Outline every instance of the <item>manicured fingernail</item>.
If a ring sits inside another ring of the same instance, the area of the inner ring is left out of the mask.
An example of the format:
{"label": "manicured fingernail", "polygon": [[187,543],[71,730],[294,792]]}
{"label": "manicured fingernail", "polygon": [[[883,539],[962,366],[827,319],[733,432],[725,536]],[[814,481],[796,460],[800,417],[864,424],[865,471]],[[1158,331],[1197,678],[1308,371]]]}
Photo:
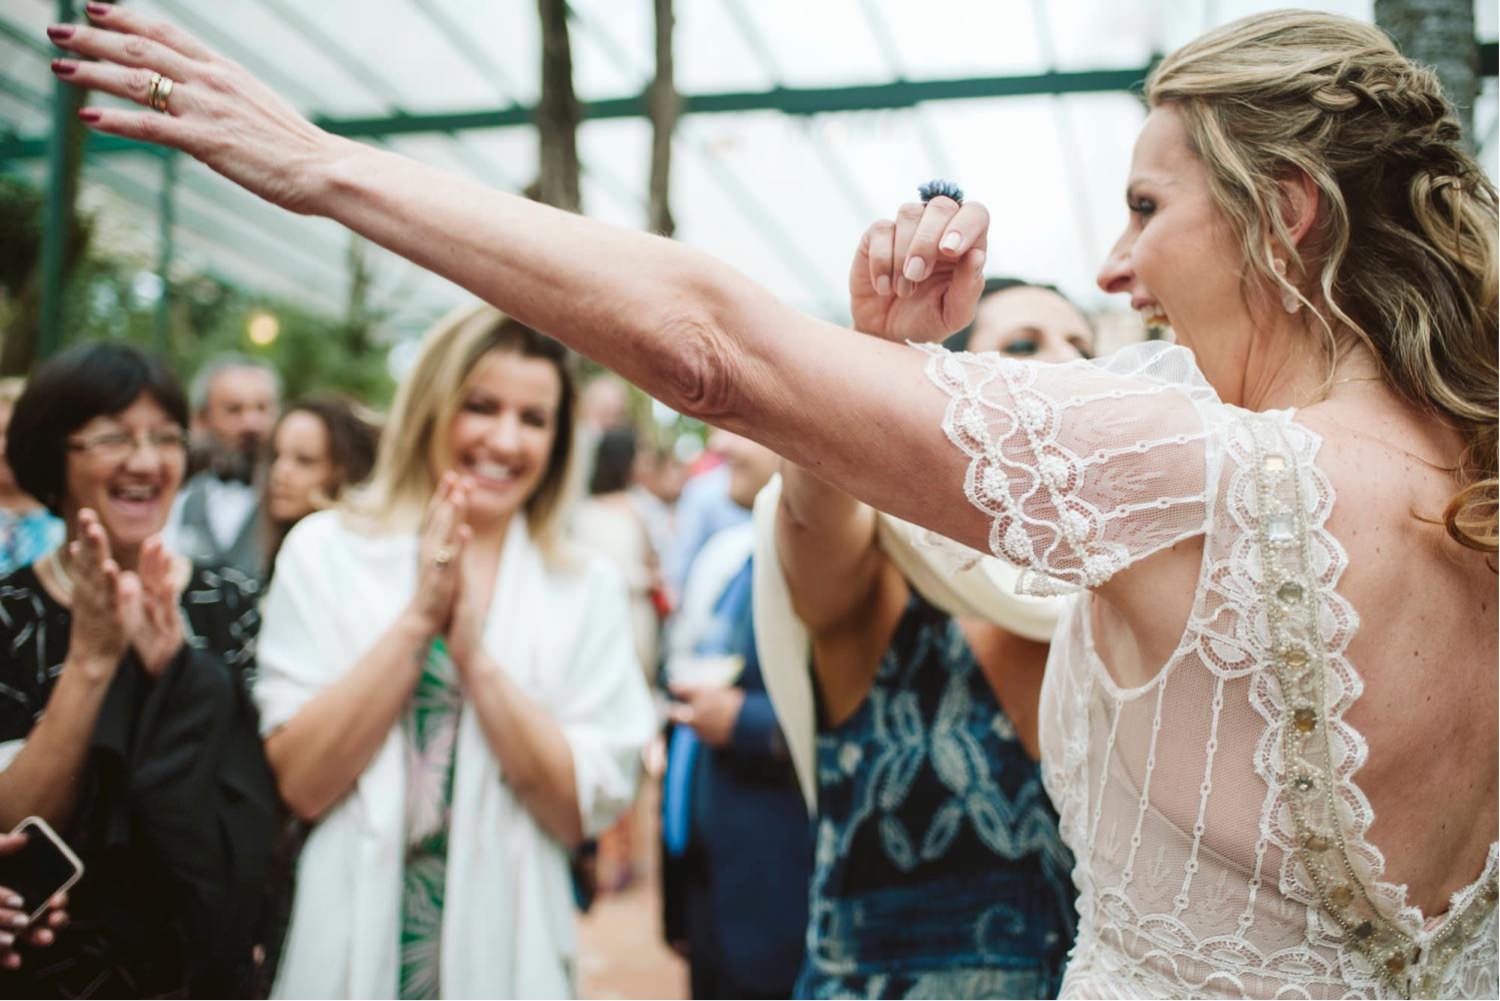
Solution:
{"label": "manicured fingernail", "polygon": [[78,116],[81,121],[90,124],[97,123],[101,117],[101,113],[98,109],[88,108],[79,109]]}
{"label": "manicured fingernail", "polygon": [[957,232],[949,232],[942,240],[940,244],[940,248],[948,252],[955,252],[959,247],[961,240],[961,235]]}
{"label": "manicured fingernail", "polygon": [[75,30],[72,25],[53,25],[48,27],[47,32],[48,36],[55,41],[63,41],[68,39],[73,35]]}
{"label": "manicured fingernail", "polygon": [[13,928],[18,929],[23,929],[27,927],[29,923],[28,917],[23,914],[18,914],[13,917],[10,923]]}
{"label": "manicured fingernail", "polygon": [[886,275],[880,275],[875,282],[875,289],[878,295],[885,297],[890,295],[891,291],[891,279]]}
{"label": "manicured fingernail", "polygon": [[974,264],[976,269],[980,271],[983,267],[986,259],[986,252],[981,249],[974,251]]}
{"label": "manicured fingernail", "polygon": [[104,3],[96,3],[92,2],[85,5],[85,10],[90,17],[97,17],[105,15],[109,12],[110,6]]}
{"label": "manicured fingernail", "polygon": [[0,947],[10,947],[14,942],[14,937],[11,933],[5,932],[0,932]]}
{"label": "manicured fingernail", "polygon": [[21,896],[14,893],[10,893],[5,897],[3,902],[6,907],[13,909],[18,909],[22,907],[24,902]]}
{"label": "manicured fingernail", "polygon": [[51,69],[56,75],[63,76],[68,76],[73,74],[77,68],[77,63],[69,60],[56,59],[51,62]]}
{"label": "manicured fingernail", "polygon": [[920,257],[914,257],[908,259],[903,273],[906,278],[914,282],[920,280],[923,276],[925,269],[925,261]]}

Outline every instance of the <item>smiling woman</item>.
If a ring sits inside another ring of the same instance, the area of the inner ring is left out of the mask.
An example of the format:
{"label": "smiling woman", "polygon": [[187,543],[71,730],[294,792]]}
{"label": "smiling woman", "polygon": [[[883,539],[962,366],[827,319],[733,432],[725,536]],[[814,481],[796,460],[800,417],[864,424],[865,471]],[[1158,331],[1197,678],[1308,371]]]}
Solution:
{"label": "smiling woman", "polygon": [[267,522],[265,574],[268,580],[274,570],[275,559],[287,533],[301,519],[338,501],[347,489],[364,481],[372,469],[380,431],[354,402],[335,395],[293,401],[286,407],[270,434],[271,455],[261,513]]}
{"label": "smiling woman", "polygon": [[303,852],[288,939],[275,990],[279,996],[431,996],[441,986],[444,996],[571,996],[572,896],[568,873],[568,848],[608,827],[634,798],[639,754],[654,729],[654,714],[634,657],[623,582],[609,564],[567,551],[559,535],[559,518],[571,449],[574,391],[565,348],[489,307],[463,309],[430,332],[396,399],[370,484],[340,508],[309,515],[287,536],[267,598],[257,693],[271,761],[286,802],[304,818],[317,821]]}
{"label": "smiling woman", "polygon": [[6,448],[18,482],[66,521],[68,541],[62,549],[0,581],[0,828],[31,814],[43,815],[74,846],[87,870],[74,892],[74,928],[60,935],[46,962],[29,961],[3,991],[42,997],[179,993],[236,996],[251,983],[265,874],[278,808],[247,692],[256,628],[255,583],[228,569],[192,565],[167,551],[158,537],[184,475],[187,402],[168,371],[128,346],[100,344],[71,348],[41,366],[16,404]]}

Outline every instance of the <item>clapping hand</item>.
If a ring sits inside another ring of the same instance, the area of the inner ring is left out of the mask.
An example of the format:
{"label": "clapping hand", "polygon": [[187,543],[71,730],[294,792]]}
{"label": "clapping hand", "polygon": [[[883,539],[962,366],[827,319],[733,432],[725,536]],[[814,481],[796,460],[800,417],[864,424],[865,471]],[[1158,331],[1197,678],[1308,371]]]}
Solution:
{"label": "clapping hand", "polygon": [[462,477],[450,472],[442,478],[426,513],[419,545],[417,586],[410,609],[427,633],[433,635],[449,632],[459,587],[463,555],[471,533],[465,522],[469,487]]}
{"label": "clapping hand", "polygon": [[938,341],[961,330],[971,322],[984,283],[983,272],[990,214],[977,202],[960,203],[941,195],[926,203],[903,204],[895,220],[878,220],[863,234],[850,268],[851,311],[856,330],[891,340]]}
{"label": "clapping hand", "polygon": [[108,537],[95,511],[85,508],[79,512],[77,538],[68,545],[67,571],[73,585],[72,606],[71,652],[100,667],[111,676],[130,645],[141,616],[141,582],[136,574],[122,570],[112,557]]}
{"label": "clapping hand", "polygon": [[448,651],[460,673],[467,678],[472,677],[472,671],[478,664],[482,648],[483,630],[489,609],[493,577],[486,581],[473,550],[468,548],[462,557],[459,573],[458,591],[455,599],[452,619],[446,638]]}
{"label": "clapping hand", "polygon": [[133,635],[133,645],[145,670],[153,677],[159,677],[184,643],[184,630],[179,601],[179,582],[175,570],[175,559],[158,536],[151,536],[142,546],[138,569],[141,601]]}
{"label": "clapping hand", "polygon": [[[23,942],[33,946],[44,947],[53,944],[57,932],[68,923],[66,892],[57,893],[49,900],[46,912],[34,923],[28,921],[29,904],[8,888],[0,886],[0,969],[14,971],[22,966],[22,957],[16,946]],[[0,834],[0,855],[7,855],[19,850],[26,842],[27,834]]]}

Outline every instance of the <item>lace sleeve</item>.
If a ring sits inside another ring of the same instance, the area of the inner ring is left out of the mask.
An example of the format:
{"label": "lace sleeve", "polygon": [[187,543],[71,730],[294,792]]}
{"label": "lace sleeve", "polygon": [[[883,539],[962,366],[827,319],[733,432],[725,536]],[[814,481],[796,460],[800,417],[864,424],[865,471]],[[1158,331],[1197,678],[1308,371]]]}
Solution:
{"label": "lace sleeve", "polygon": [[1160,343],[1133,345],[1102,360],[1053,365],[1020,361],[997,354],[952,353],[936,346],[921,346],[930,354],[926,374],[949,398],[943,426],[948,438],[969,457],[964,483],[966,496],[990,521],[988,544],[992,552],[1022,569],[1018,588],[1022,593],[1051,594],[1099,586],[1126,567],[1174,543],[1205,532],[1217,451],[1211,429],[1222,406],[1185,348]]}

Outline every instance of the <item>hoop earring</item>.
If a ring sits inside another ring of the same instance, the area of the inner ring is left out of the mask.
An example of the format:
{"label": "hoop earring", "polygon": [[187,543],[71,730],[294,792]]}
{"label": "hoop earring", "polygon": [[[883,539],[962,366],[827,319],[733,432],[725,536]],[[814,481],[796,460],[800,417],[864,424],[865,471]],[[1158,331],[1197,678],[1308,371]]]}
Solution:
{"label": "hoop earring", "polygon": [[1287,278],[1287,269],[1285,261],[1279,258],[1272,258],[1272,269],[1282,282],[1281,295],[1281,306],[1289,314],[1295,315],[1302,308],[1302,301],[1290,284]]}

